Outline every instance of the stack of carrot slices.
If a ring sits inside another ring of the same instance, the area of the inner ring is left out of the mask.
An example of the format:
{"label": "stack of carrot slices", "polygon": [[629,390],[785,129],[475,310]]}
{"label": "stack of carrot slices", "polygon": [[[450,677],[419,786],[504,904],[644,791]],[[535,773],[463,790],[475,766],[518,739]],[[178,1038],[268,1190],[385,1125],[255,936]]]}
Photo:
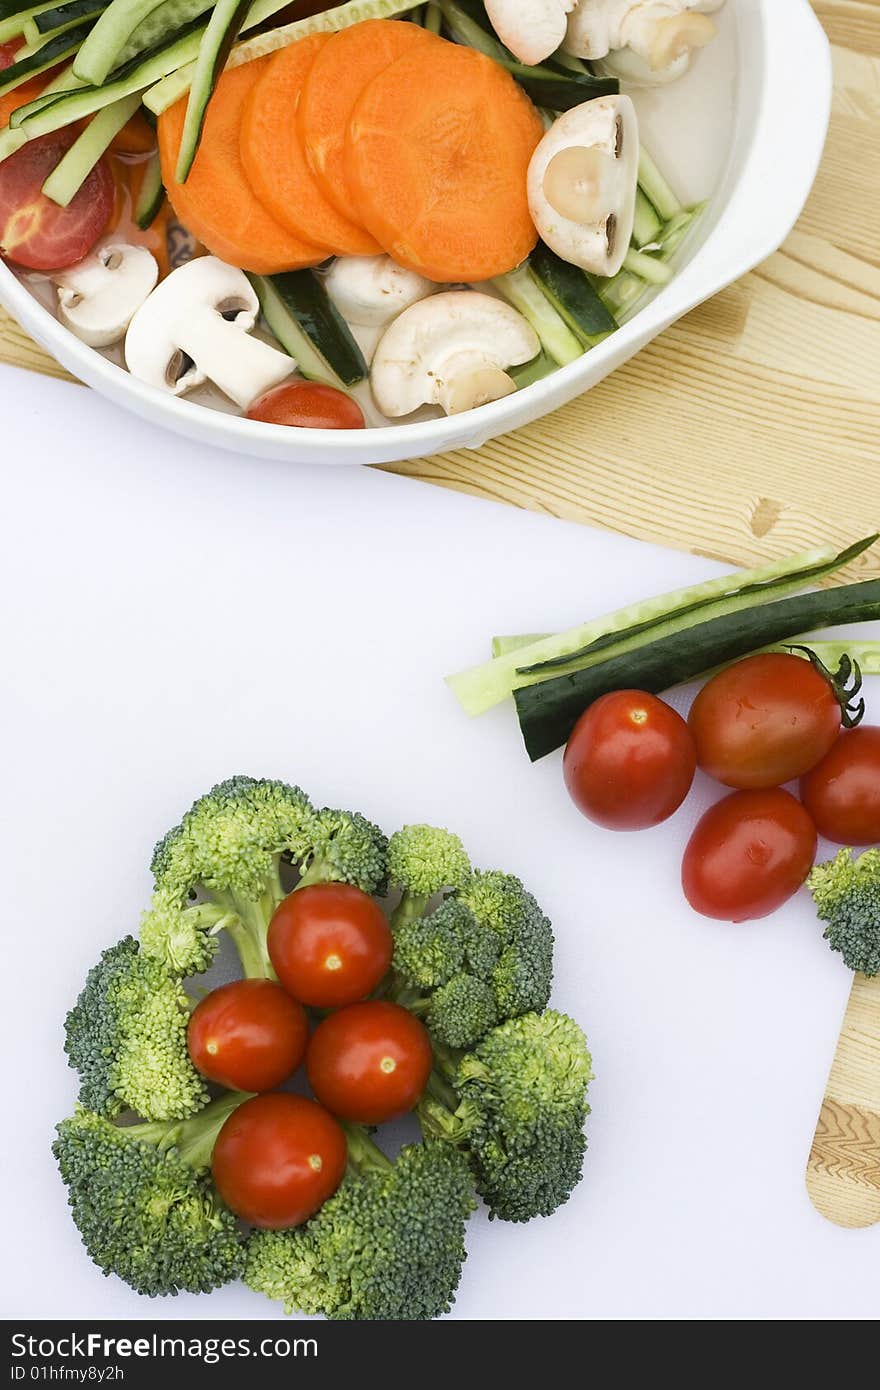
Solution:
{"label": "stack of carrot slices", "polygon": [[388,253],[400,264],[440,283],[477,282],[510,270],[526,257],[537,241],[526,198],[526,167],[544,129],[536,110],[508,73],[492,60],[403,21],[369,20],[333,34],[319,33],[302,38],[277,53],[223,73],[210,102],[199,151],[185,185],[173,178],[187,104],[184,98],[159,118],[159,141],[165,185],[177,216],[211,252],[241,268],[264,275],[317,264],[331,256]]}

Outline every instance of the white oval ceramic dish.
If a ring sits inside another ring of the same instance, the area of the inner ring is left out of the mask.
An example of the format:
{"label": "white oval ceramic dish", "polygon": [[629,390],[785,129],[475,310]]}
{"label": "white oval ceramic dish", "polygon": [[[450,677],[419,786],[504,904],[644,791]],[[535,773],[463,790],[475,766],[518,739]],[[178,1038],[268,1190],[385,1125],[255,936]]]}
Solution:
{"label": "white oval ceramic dish", "polygon": [[462,415],[359,431],[293,430],[254,422],[149,388],[71,334],[7,266],[0,264],[0,301],[32,336],[69,371],[122,406],[199,441],[249,454],[320,464],[370,464],[413,458],[453,448],[471,447],[537,419],[591,388],[678,318],[752,268],[777,249],[797,219],[814,180],[824,144],[830,110],[832,82],[829,45],[807,0],[727,0],[718,36],[683,80],[639,99],[645,141],[687,198],[710,196],[710,204],[686,247],[675,278],[611,337],[577,361],[513,395]]}

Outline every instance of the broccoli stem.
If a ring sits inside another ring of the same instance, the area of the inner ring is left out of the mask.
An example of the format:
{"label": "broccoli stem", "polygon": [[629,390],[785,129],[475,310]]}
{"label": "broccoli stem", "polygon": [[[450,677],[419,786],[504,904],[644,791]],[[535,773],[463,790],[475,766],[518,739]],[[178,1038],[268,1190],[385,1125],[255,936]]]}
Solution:
{"label": "broccoli stem", "polygon": [[235,945],[245,978],[256,978],[277,979],[268,954],[267,936],[269,923],[276,904],[271,893],[267,890],[258,901],[253,901],[242,898],[233,893],[219,893],[214,895],[215,902],[230,914],[223,921],[223,926]]}
{"label": "broccoli stem", "polygon": [[397,906],[390,915],[390,925],[393,934],[405,925],[423,916],[430,901],[430,896],[421,895],[405,890]]}
{"label": "broccoli stem", "polygon": [[390,1172],[394,1165],[384,1153],[369,1137],[362,1127],[345,1122],[340,1122],[345,1133],[348,1146],[349,1164],[356,1172],[361,1174],[371,1171]]}
{"label": "broccoli stem", "polygon": [[211,1102],[196,1115],[183,1121],[165,1122],[150,1122],[125,1127],[125,1135],[141,1142],[152,1144],[161,1150],[174,1149],[181,1160],[197,1170],[209,1167],[215,1142],[226,1119],[246,1100],[250,1098],[250,1093],[229,1092]]}

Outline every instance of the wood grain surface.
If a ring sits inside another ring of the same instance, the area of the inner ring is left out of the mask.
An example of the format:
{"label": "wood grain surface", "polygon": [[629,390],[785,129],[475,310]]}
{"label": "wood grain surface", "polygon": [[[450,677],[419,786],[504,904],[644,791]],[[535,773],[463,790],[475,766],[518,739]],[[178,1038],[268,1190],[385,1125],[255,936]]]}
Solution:
{"label": "wood grain surface", "polygon": [[[687,316],[589,394],[544,420],[474,451],[457,451],[392,467],[400,473],[552,515],[601,526],[740,565],[832,539],[843,543],[880,525],[880,3],[876,0],[813,0],[834,49],[835,88],[832,122],[825,156],[807,208],[782,249],[741,281]],[[806,1186],[817,1209],[839,1225],[856,1227],[880,1221],[880,982],[856,977],[809,1160]],[[56,376],[67,375],[0,310],[0,359]],[[880,559],[865,559],[860,572],[880,572]]]}

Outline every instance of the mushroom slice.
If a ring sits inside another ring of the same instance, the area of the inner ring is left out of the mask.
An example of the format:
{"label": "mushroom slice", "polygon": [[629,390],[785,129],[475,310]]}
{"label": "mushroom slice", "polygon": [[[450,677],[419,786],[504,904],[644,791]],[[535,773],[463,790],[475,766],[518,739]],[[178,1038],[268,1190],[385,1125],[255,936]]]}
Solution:
{"label": "mushroom slice", "polygon": [[52,276],[57,288],[59,318],[82,341],[94,347],[107,347],[122,339],[133,316],[151,293],[158,279],[158,265],[152,254],[144,247],[118,242],[107,242],[100,245],[79,263]]}
{"label": "mushroom slice", "polygon": [[525,318],[503,301],[477,291],[459,290],[440,292],[407,308],[390,324],[377,346],[371,372],[371,385],[378,408],[388,417],[406,416],[424,404],[440,405],[449,414],[456,414],[510,394],[516,387],[506,368],[531,361],[541,349],[538,337]]}
{"label": "mushroom slice", "polygon": [[563,113],[545,134],[530,160],[527,183],[530,212],[540,236],[561,258],[599,276],[614,276],[622,265],[632,234],[638,176],[639,144],[637,120],[632,100],[623,95],[602,97]]}
{"label": "mushroom slice", "polygon": [[[622,74],[642,81],[671,80],[687,70],[693,53],[711,40],[717,32],[707,13],[719,9],[725,0],[579,0],[568,20],[564,49],[578,56],[596,60],[611,56],[610,66],[619,67]],[[630,64],[629,55],[636,61]]]}
{"label": "mushroom slice", "polygon": [[433,293],[437,285],[418,274],[399,265],[388,255],[340,257],[334,260],[324,278],[324,285],[333,303],[349,324],[368,327],[382,327],[404,309]]}
{"label": "mushroom slice", "polygon": [[566,35],[567,17],[578,0],[485,0],[486,12],[494,30],[504,45],[523,63],[529,65],[539,64],[561,46]]}
{"label": "mushroom slice", "polygon": [[160,283],[133,317],[125,341],[125,361],[133,376],[157,388],[179,396],[209,380],[244,409],[255,399],[290,376],[297,365],[291,357],[250,334],[260,312],[257,297],[244,272],[210,255],[182,264]]}

